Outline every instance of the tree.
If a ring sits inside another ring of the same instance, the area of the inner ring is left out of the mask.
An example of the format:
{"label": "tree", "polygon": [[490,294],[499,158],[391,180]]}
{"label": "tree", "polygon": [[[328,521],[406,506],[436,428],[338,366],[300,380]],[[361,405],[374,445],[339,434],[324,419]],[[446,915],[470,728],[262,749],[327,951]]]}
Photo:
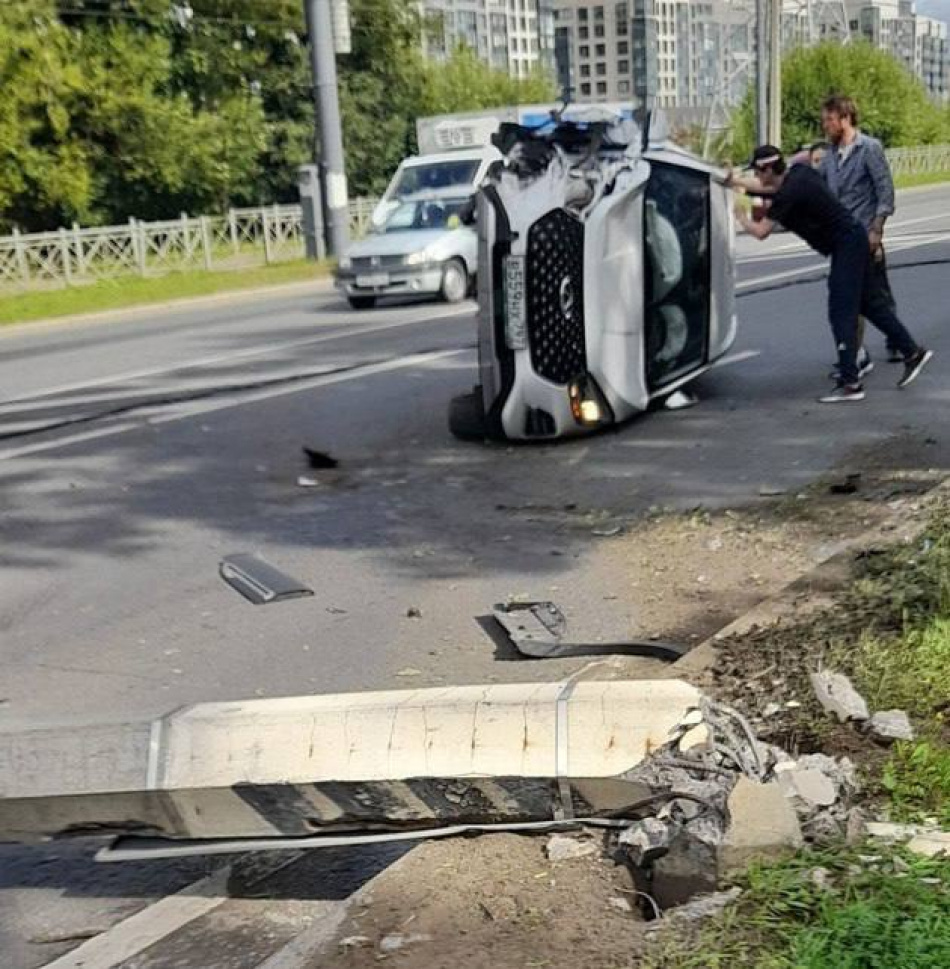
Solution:
{"label": "tree", "polygon": [[[820,139],[820,103],[830,93],[841,93],[853,97],[858,104],[862,129],[880,139],[886,147],[935,143],[948,138],[948,118],[928,97],[924,86],[894,57],[864,42],[842,45],[830,41],[814,47],[795,49],[784,58],[782,73],[782,126],[784,147],[791,149],[801,144]],[[754,91],[750,90],[734,116],[733,158],[749,157],[754,141]]]}

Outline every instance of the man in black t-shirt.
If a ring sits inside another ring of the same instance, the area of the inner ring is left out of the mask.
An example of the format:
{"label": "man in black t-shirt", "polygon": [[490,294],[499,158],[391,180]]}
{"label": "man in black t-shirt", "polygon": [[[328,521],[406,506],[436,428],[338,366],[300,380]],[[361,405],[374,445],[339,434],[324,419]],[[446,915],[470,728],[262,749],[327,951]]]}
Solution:
{"label": "man in black t-shirt", "polygon": [[737,206],[736,217],[750,234],[761,240],[767,238],[778,222],[801,238],[819,253],[830,258],[828,314],[839,357],[839,378],[835,390],[819,399],[826,403],[861,400],[865,397],[857,365],[858,337],[858,317],[862,314],[886,336],[889,344],[899,349],[904,358],[904,372],[897,386],[904,387],[914,380],[933,354],[918,345],[890,307],[870,298],[871,251],[866,231],[831,193],[822,177],[808,165],[798,165],[788,168],[779,149],[765,144],[754,151],[752,162],[756,177],[752,180],[729,176],[727,183],[767,200],[767,214],[758,221],[751,220],[742,208]]}

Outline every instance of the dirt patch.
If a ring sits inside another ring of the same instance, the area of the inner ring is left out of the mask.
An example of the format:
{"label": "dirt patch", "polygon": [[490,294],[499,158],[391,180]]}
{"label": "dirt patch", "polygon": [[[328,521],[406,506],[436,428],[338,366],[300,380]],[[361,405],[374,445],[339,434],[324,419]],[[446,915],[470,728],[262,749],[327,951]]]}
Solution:
{"label": "dirt patch", "polygon": [[[896,512],[916,513],[919,498],[943,477],[936,471],[906,471],[876,466],[870,456],[860,465],[863,470],[838,473],[794,494],[763,497],[761,505],[716,511],[699,508],[687,514],[658,512],[633,525],[623,539],[606,544],[599,557],[598,567],[609,573],[623,575],[636,620],[635,635],[691,644],[705,639],[871,529],[892,527]],[[861,475],[856,482],[847,475]]]}
{"label": "dirt patch", "polygon": [[642,929],[628,872],[602,856],[598,840],[596,855],[552,863],[545,855],[546,836],[499,835],[423,843],[390,872],[380,877],[346,920],[333,946],[310,969],[366,969],[382,962],[403,969],[529,969],[569,969],[608,969],[632,966]]}

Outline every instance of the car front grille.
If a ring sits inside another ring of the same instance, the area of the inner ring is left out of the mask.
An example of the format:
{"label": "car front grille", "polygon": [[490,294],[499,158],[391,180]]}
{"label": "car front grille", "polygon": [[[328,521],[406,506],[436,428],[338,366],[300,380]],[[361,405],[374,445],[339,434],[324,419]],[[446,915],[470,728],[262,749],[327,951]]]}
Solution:
{"label": "car front grille", "polygon": [[367,257],[353,258],[351,264],[352,271],[360,273],[369,273],[401,269],[405,264],[403,255],[393,255],[391,256]]}
{"label": "car front grille", "polygon": [[533,368],[541,376],[557,384],[565,384],[586,370],[583,273],[584,227],[580,222],[562,209],[552,211],[533,224],[528,232],[526,251],[526,317],[528,340]]}

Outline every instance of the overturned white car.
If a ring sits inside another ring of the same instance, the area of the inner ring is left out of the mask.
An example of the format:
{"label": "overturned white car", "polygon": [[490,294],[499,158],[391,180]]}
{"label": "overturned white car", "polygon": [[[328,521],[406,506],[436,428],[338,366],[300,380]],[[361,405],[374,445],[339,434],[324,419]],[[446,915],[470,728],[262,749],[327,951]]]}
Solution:
{"label": "overturned white car", "polygon": [[493,166],[477,197],[480,384],[469,394],[452,400],[449,427],[460,438],[526,440],[575,435],[620,422],[665,399],[697,377],[728,350],[735,336],[733,218],[730,195],[719,169],[665,141],[650,141],[631,120],[602,119],[557,123],[545,131],[504,124],[495,139],[505,158]]}

